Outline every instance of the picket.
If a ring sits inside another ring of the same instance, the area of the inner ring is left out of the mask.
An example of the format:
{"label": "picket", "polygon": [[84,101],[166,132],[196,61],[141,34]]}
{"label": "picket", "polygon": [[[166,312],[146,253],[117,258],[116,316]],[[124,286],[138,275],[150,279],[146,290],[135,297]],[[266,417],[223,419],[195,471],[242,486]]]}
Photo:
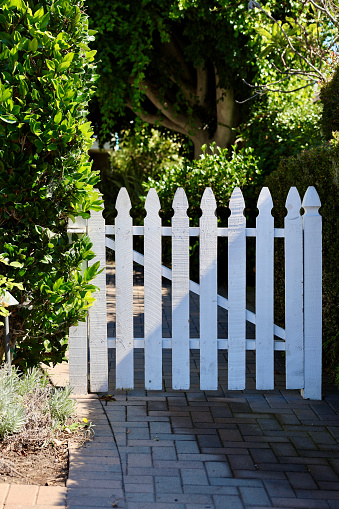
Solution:
{"label": "picket", "polygon": [[274,389],[274,334],[273,330],[274,320],[273,304],[274,304],[273,294],[274,280],[273,268],[274,252],[274,219],[271,213],[273,206],[271,195],[269,190],[265,186],[260,193],[257,205],[259,212],[256,222],[256,329],[256,388],[265,390]]}
{"label": "picket", "polygon": [[160,203],[157,193],[154,189],[150,189],[147,196],[145,206],[147,213],[144,223],[144,318],[145,344],[145,389],[162,390],[162,294],[161,290],[162,286],[161,265],[161,218],[159,217]]}
{"label": "picket", "polygon": [[216,201],[213,192],[211,188],[207,188],[204,192],[201,202],[202,215],[200,219],[200,232],[199,236],[200,248],[200,256],[199,260],[200,274],[200,310],[204,310],[200,314],[200,388],[204,390],[216,390],[218,385],[217,342],[217,232]]}
{"label": "picket", "polygon": [[287,197],[286,204],[287,214],[285,218],[285,308],[286,354],[286,388],[291,389],[301,389],[303,385],[303,305],[303,245],[302,218],[300,214],[301,202],[299,194],[296,188],[292,187],[289,192]]}
{"label": "picket", "polygon": [[116,389],[129,389],[134,387],[134,349],[133,326],[133,240],[132,219],[129,212],[131,208],[131,203],[126,189],[122,188],[119,192],[115,206],[118,213],[115,222],[116,231],[115,237],[116,289]]}
{"label": "picket", "polygon": [[317,400],[321,399],[321,376],[322,354],[322,221],[318,211],[321,205],[319,197],[314,187],[310,186],[306,192],[302,204],[305,211],[303,218],[304,242],[304,376],[303,397]]}
{"label": "picket", "polygon": [[78,326],[70,327],[69,332],[69,382],[74,394],[87,394],[88,390],[88,349],[87,320],[84,322],[79,322]]}
{"label": "picket", "polygon": [[101,290],[94,295],[96,300],[90,308],[88,314],[88,328],[90,356],[90,392],[106,392],[108,389],[108,362],[107,339],[107,322],[106,299],[106,271],[105,267],[106,257],[105,234],[105,220],[100,211],[93,211],[91,215],[91,221],[88,222],[88,234],[92,242],[96,247],[95,252],[96,256],[87,264],[90,266],[99,261],[103,270],[96,278],[95,285]]}
{"label": "picket", "polygon": [[[69,332],[69,381],[75,395],[76,394],[87,394],[88,390],[88,316],[85,321],[79,322],[78,326],[70,327]],[[71,243],[72,239],[72,235],[75,234],[79,237],[87,233],[87,220],[78,215],[74,221],[70,221],[68,228],[69,240]],[[86,262],[82,262],[82,274],[86,268]]]}
{"label": "picket", "polygon": [[228,222],[228,298],[229,304],[228,327],[228,390],[243,390],[245,386],[246,354],[246,316],[245,312],[246,308],[246,220],[243,213],[245,206],[243,195],[239,188],[235,188],[232,194],[229,205],[231,212]]}
{"label": "picket", "polygon": [[189,389],[190,382],[189,365],[189,356],[190,352],[189,347],[189,219],[187,215],[188,203],[186,195],[182,188],[178,188],[175,194],[172,206],[174,210],[174,215],[172,219],[172,385],[173,389]]}

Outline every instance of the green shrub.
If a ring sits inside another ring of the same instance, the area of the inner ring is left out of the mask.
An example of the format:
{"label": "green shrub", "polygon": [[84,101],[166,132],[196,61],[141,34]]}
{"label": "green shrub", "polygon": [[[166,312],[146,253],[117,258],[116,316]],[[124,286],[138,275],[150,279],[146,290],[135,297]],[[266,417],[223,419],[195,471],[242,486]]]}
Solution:
{"label": "green shrub", "polygon": [[114,207],[118,193],[121,187],[126,187],[130,197],[133,207],[139,208],[139,214],[137,219],[141,220],[140,213],[140,197],[144,194],[143,183],[150,179],[156,180],[161,175],[167,172],[175,164],[182,162],[182,157],[179,155],[182,149],[179,137],[174,135],[167,136],[158,130],[152,128],[150,129],[144,127],[137,134],[130,131],[124,131],[119,150],[112,151],[110,157],[110,170],[101,170],[101,178],[100,189],[103,194],[105,203],[105,210],[104,214],[107,222],[113,222],[116,212]]}
{"label": "green shrub", "polygon": [[[320,144],[322,140],[320,128],[322,107],[320,101],[314,102],[314,91],[310,88],[294,93],[270,93],[262,99],[253,105],[251,119],[241,127],[240,136],[246,146],[253,148],[255,157],[259,157],[259,167],[263,176],[268,176],[271,172],[276,170],[280,158],[296,155],[303,150]],[[300,82],[289,84],[288,88],[297,88]]]}
{"label": "green shrub", "polygon": [[324,86],[322,88],[320,92],[320,97],[322,102],[324,106],[322,120],[322,130],[325,137],[328,140],[332,138],[332,133],[339,130],[339,65],[333,75],[332,79]]}
{"label": "green shrub", "polygon": [[[25,366],[62,361],[67,345],[68,328],[84,318],[91,301],[91,293],[95,288],[89,282],[96,274],[99,266],[81,276],[81,263],[92,258],[91,245],[87,237],[75,240],[70,245],[67,230],[68,218],[80,215],[87,216],[89,209],[100,209],[100,201],[93,189],[99,176],[92,172],[87,154],[92,134],[90,124],[86,122],[87,104],[92,93],[95,76],[93,63],[94,53],[87,45],[92,38],[82,0],[42,0],[38,3],[27,0],[3,0],[0,10],[0,251],[8,261],[8,266],[0,260],[1,271],[7,277],[22,285],[25,290],[13,289],[13,293],[21,305],[11,318],[12,344],[16,341],[15,364]],[[12,261],[21,263],[21,268],[12,267]]]}
{"label": "green shrub", "polygon": [[180,164],[173,166],[156,180],[151,178],[143,184],[144,196],[150,188],[155,188],[159,196],[165,220],[169,221],[172,215],[172,203],[177,187],[184,187],[188,200],[192,226],[198,226],[199,222],[201,198],[206,187],[212,187],[219,207],[223,207],[225,212],[234,187],[238,186],[244,189],[246,196],[251,197],[253,184],[259,176],[258,160],[253,155],[253,148],[244,148],[238,151],[234,149],[230,158],[228,149],[222,149],[212,144],[210,148],[210,154],[206,152],[207,146],[202,147],[203,153],[198,160],[189,161],[185,160]]}
{"label": "green shrub", "polygon": [[[323,218],[323,340],[326,366],[334,366],[339,363],[339,339],[338,334],[339,312],[338,304],[339,300],[339,283],[337,265],[339,247],[338,228],[338,176],[339,154],[339,137],[338,132],[331,141],[318,147],[305,151],[294,157],[283,159],[280,163],[278,169],[267,178],[266,185],[270,188],[275,206],[274,210],[278,222],[277,226],[283,227],[283,218],[286,213],[285,206],[286,197],[291,186],[296,186],[302,198],[307,188],[312,185],[317,189],[322,205],[320,211]],[[276,286],[277,296],[275,305],[277,318],[283,323],[284,309],[283,281],[284,273],[282,249],[277,255],[275,262]]]}

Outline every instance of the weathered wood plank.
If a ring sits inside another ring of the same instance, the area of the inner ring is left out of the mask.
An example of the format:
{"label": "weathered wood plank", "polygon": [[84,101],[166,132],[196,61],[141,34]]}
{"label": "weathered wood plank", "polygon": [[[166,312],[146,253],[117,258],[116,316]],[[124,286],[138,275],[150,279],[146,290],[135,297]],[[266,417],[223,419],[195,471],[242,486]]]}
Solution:
{"label": "weathered wood plank", "polygon": [[260,210],[256,220],[256,228],[257,232],[256,241],[256,388],[260,390],[274,390],[274,321],[273,294],[274,284],[273,271],[274,249],[274,219],[271,213],[273,206],[271,195],[268,188],[264,187],[259,196],[257,207]]}
{"label": "weathered wood plank", "polygon": [[147,196],[145,206],[147,213],[144,222],[144,304],[145,356],[145,389],[162,390],[162,289],[161,246],[162,239],[161,234],[161,218],[159,217],[160,203],[158,196],[155,189],[150,189]]}
{"label": "weathered wood plank", "polygon": [[312,185],[307,190],[304,197],[302,205],[305,211],[303,218],[304,246],[304,389],[301,393],[305,399],[321,400],[322,358],[322,219],[318,211],[321,205],[320,199],[316,190]]}
{"label": "weathered wood plank", "polygon": [[132,219],[129,212],[131,208],[131,204],[129,196],[126,189],[122,188],[119,192],[115,206],[118,212],[115,222],[115,246],[116,250],[115,254],[116,270],[116,380],[116,389],[132,389],[134,386],[134,355],[133,332],[133,242]]}
{"label": "weathered wood plank", "polygon": [[[70,385],[73,389],[74,394],[88,394],[88,316],[84,322],[79,322],[78,326],[69,327],[69,379]],[[69,221],[68,229],[70,243],[73,232],[80,237],[87,232],[87,219],[77,216],[74,221]],[[82,271],[83,273],[87,266],[87,262],[82,262]]]}
{"label": "weathered wood plank", "polygon": [[228,301],[229,305],[228,326],[229,341],[228,358],[228,390],[243,390],[245,386],[246,352],[246,258],[246,220],[243,213],[245,205],[242,193],[240,188],[235,188],[232,194],[229,206],[231,213],[228,222]]}
{"label": "weathered wood plank", "polygon": [[203,195],[201,202],[202,215],[199,222],[200,228],[200,237],[199,241],[200,245],[199,259],[200,275],[200,390],[216,390],[218,386],[217,338],[217,230],[216,201],[213,192],[211,188],[206,188]]}
{"label": "weathered wood plank", "polygon": [[304,383],[303,364],[304,364],[303,353],[303,245],[302,218],[300,213],[301,205],[301,200],[298,192],[296,188],[292,187],[289,192],[287,197],[286,204],[287,214],[285,218],[285,320],[286,346],[286,389],[301,389]]}
{"label": "weathered wood plank", "polygon": [[188,203],[186,195],[183,189],[179,188],[176,192],[173,202],[174,215],[172,219],[172,383],[173,389],[189,389],[190,382],[189,363],[189,356],[190,352],[189,347],[189,219],[187,215]]}
{"label": "weathered wood plank", "polygon": [[105,234],[105,222],[101,211],[91,211],[91,216],[88,222],[88,234],[93,244],[93,250],[96,256],[88,262],[88,266],[91,266],[98,261],[100,262],[100,268],[104,270],[98,275],[93,283],[100,289],[93,294],[96,300],[90,308],[88,314],[89,328],[90,368],[90,392],[108,392],[108,362],[107,339],[107,321],[106,298],[106,257]]}
{"label": "weathered wood plank", "polygon": [[70,385],[73,389],[73,394],[77,395],[82,394],[88,394],[88,345],[87,322],[87,318],[85,322],[79,322],[78,326],[70,327],[69,332],[69,381]]}

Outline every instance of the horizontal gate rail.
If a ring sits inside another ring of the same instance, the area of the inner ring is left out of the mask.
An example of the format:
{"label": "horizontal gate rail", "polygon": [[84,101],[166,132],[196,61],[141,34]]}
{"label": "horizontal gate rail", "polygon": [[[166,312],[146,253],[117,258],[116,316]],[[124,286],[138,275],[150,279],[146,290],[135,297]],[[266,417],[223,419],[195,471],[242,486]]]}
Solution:
{"label": "horizontal gate rail", "polygon": [[[172,227],[161,226],[161,235],[164,237],[172,237]],[[144,226],[133,226],[133,236],[144,236]],[[218,237],[228,237],[229,232],[227,227],[218,227],[217,234]],[[200,227],[189,227],[188,229],[190,237],[198,237],[200,233]],[[274,228],[274,238],[284,238],[285,234],[284,232],[284,228]],[[115,225],[106,225],[105,232],[106,230],[106,235],[115,235]],[[256,237],[256,228],[246,228],[246,237]]]}

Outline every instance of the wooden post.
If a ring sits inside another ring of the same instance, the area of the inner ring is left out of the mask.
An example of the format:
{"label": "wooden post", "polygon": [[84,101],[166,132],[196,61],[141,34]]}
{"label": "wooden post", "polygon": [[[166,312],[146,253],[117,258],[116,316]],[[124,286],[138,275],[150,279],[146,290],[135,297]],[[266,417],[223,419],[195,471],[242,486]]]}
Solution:
{"label": "wooden post", "polygon": [[150,189],[147,196],[145,206],[147,213],[144,222],[144,316],[145,338],[145,389],[162,390],[162,286],[161,263],[161,218],[159,217],[160,203],[158,196],[155,189]]}
{"label": "wooden post", "polygon": [[261,192],[258,201],[257,207],[259,211],[256,222],[256,388],[260,390],[274,390],[274,321],[273,290],[274,286],[273,273],[274,247],[274,219],[271,213],[273,205],[271,195],[268,188],[264,187]]}
{"label": "wooden post", "polygon": [[173,202],[174,215],[172,219],[172,385],[173,389],[188,390],[190,385],[189,358],[190,351],[189,346],[189,219],[187,215],[188,203],[186,195],[182,188],[177,188]]}
{"label": "wooden post", "polygon": [[118,212],[115,222],[116,274],[116,389],[133,389],[134,385],[134,346],[133,323],[133,230],[132,219],[129,212],[131,208],[131,202],[126,188],[121,188],[116,201],[116,208]]}
{"label": "wooden post", "polygon": [[228,338],[229,342],[228,357],[228,390],[241,390],[245,389],[246,372],[246,220],[243,213],[245,206],[244,199],[240,188],[235,188],[232,194],[229,206],[231,213],[228,222],[228,300],[229,304],[228,327]]}
{"label": "wooden post", "polygon": [[302,228],[302,218],[300,214],[301,202],[299,194],[296,188],[292,187],[288,194],[286,202],[287,215],[285,218],[285,310],[286,352],[286,389],[302,389],[304,385],[304,363],[303,340],[303,251]]}
{"label": "wooden post", "polygon": [[200,277],[200,386],[201,390],[216,390],[218,386],[217,338],[217,230],[216,201],[213,192],[211,188],[206,188],[203,195],[201,202],[202,215],[200,219],[200,227],[199,240],[200,246],[199,257]]}
{"label": "wooden post", "polygon": [[94,295],[96,300],[90,308],[88,317],[89,325],[90,373],[90,392],[108,392],[108,356],[107,333],[106,287],[106,257],[105,234],[105,222],[101,211],[91,211],[91,216],[88,222],[88,234],[93,245],[92,248],[96,256],[88,262],[89,267],[100,260],[100,269],[103,269],[93,282],[99,289]]}
{"label": "wooden post", "polygon": [[[88,324],[87,319],[83,322],[79,322],[78,326],[70,327],[69,332],[69,382],[75,395],[88,393]],[[87,232],[87,220],[79,216],[75,218],[75,223],[70,223],[68,228],[69,236],[73,233],[76,233],[79,237]],[[83,272],[86,268],[86,262],[83,262]]]}
{"label": "wooden post", "polygon": [[322,365],[322,219],[318,211],[321,205],[320,199],[316,190],[312,185],[306,191],[302,205],[305,211],[303,218],[304,246],[304,387],[302,394],[305,399],[309,399],[320,400],[322,396],[321,391]]}

